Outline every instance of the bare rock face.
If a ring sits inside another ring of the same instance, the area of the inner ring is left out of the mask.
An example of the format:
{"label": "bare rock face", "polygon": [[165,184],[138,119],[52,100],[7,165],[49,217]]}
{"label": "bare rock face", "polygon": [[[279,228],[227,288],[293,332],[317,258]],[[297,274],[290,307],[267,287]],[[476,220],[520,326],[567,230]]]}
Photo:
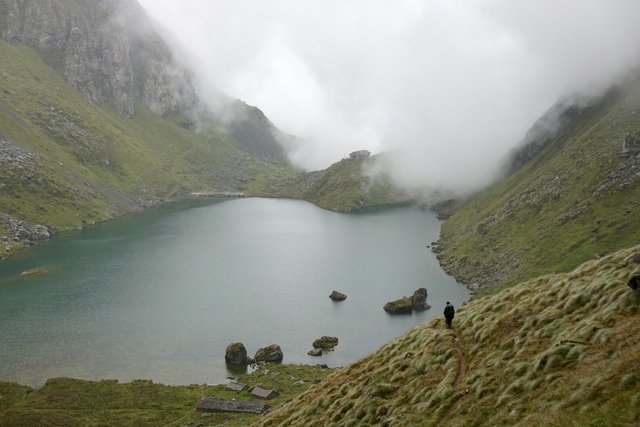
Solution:
{"label": "bare rock face", "polygon": [[0,0],[0,38],[10,42],[21,42],[36,50],[48,65],[60,70],[68,83],[95,105],[110,103],[122,114],[131,115],[135,113],[134,102],[137,98],[147,105],[157,114],[192,106],[197,101],[190,74],[177,64],[169,48],[156,33],[144,11],[136,2],[125,0],[74,0],[70,1],[50,0],[29,1],[13,0]]}
{"label": "bare rock face", "polygon": [[248,365],[249,361],[246,348],[242,343],[238,342],[236,343],[232,343],[227,346],[225,353],[225,359],[226,363],[233,365]]}

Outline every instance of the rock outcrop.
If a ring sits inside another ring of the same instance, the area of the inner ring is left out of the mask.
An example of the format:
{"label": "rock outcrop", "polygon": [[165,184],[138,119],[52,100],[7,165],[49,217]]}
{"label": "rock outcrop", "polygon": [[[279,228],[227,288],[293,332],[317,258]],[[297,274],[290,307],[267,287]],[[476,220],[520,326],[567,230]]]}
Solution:
{"label": "rock outcrop", "polygon": [[412,306],[413,310],[424,310],[430,308],[430,305],[427,304],[427,299],[428,293],[426,288],[420,288],[415,291],[411,298]]}
{"label": "rock outcrop", "polygon": [[6,232],[6,236],[0,236],[0,240],[7,242],[14,242],[26,246],[31,246],[40,241],[48,239],[54,234],[54,230],[43,225],[37,224],[33,225],[21,220],[18,220],[6,214],[0,214],[0,220],[4,225]]}
{"label": "rock outcrop", "polygon": [[330,296],[328,297],[334,301],[342,301],[346,299],[347,297],[346,295],[338,291],[334,290],[330,295]]}
{"label": "rock outcrop", "polygon": [[394,314],[408,314],[412,313],[413,309],[413,305],[411,299],[407,297],[403,297],[403,298],[396,300],[388,302],[382,307],[387,313]]}
{"label": "rock outcrop", "polygon": [[411,297],[404,297],[400,299],[388,302],[384,305],[383,309],[390,314],[410,314],[414,310],[423,310],[431,308],[427,303],[427,297],[428,293],[426,288],[418,288]]}
{"label": "rock outcrop", "polygon": [[248,365],[249,361],[246,348],[243,343],[237,342],[228,345],[225,352],[225,360],[227,364],[236,365]]}
{"label": "rock outcrop", "polygon": [[338,345],[339,338],[332,336],[322,336],[321,338],[317,339],[313,342],[313,347],[317,349],[329,350],[334,348],[334,347]]}
{"label": "rock outcrop", "polygon": [[281,363],[283,359],[283,353],[279,345],[273,344],[266,347],[258,349],[254,357],[254,361],[257,363],[260,362]]}

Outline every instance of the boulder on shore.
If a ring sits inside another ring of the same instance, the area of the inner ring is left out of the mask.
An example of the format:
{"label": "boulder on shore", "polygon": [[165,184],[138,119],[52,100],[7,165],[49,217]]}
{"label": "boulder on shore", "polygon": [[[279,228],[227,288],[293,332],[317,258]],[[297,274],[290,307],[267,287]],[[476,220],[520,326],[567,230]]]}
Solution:
{"label": "boulder on shore", "polygon": [[225,353],[225,359],[226,363],[234,365],[246,365],[250,362],[247,356],[247,351],[243,343],[238,342],[236,343],[232,343],[227,346]]}
{"label": "boulder on shore", "polygon": [[330,350],[334,348],[334,347],[338,345],[338,339],[337,337],[327,336],[322,336],[321,338],[317,339],[313,342],[313,347],[317,349]]}
{"label": "boulder on shore", "polygon": [[283,359],[283,353],[279,345],[273,344],[266,347],[258,349],[255,355],[254,359],[256,363],[260,362],[281,363]]}
{"label": "boulder on shore", "polygon": [[334,301],[342,301],[346,299],[347,297],[346,295],[338,291],[334,290],[333,291],[329,297]]}

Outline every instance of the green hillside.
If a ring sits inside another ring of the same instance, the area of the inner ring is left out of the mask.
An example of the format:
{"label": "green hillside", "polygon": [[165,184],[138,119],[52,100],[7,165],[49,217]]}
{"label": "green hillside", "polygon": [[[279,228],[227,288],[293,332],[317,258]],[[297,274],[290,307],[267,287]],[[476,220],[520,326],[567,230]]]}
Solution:
{"label": "green hillside", "polygon": [[26,46],[0,42],[0,81],[0,151],[0,211],[27,222],[53,225],[60,231],[107,219],[165,201],[183,198],[188,192],[208,190],[245,191],[256,177],[280,171],[286,166],[256,159],[237,148],[233,142],[213,129],[198,133],[180,127],[182,118],[176,115],[160,117],[141,104],[136,104],[136,113],[129,117],[120,114],[108,106],[96,107],[67,85],[60,75],[41,61],[39,56]]}
{"label": "green hillside", "polygon": [[640,292],[627,286],[630,276],[640,277],[640,246],[636,246],[584,264],[570,273],[545,276],[527,281],[494,295],[475,299],[457,310],[453,331],[445,328],[443,319],[437,319],[414,328],[369,356],[333,373],[325,380],[254,424],[261,426],[486,426],[510,425],[529,426],[618,426],[637,425],[640,421],[640,370],[637,362],[640,349]]}
{"label": "green hillside", "polygon": [[583,262],[640,242],[640,79],[636,78],[608,92],[600,99],[581,106],[564,107],[562,116],[557,118],[559,127],[554,134],[541,134],[518,152],[515,161],[522,165],[510,176],[461,204],[442,226],[440,245],[436,250],[444,268],[463,282],[482,286],[509,285],[525,279],[547,273],[567,271]]}
{"label": "green hillside", "polygon": [[278,175],[276,180],[265,181],[260,188],[255,188],[255,193],[278,197],[296,198],[309,201],[323,208],[340,212],[349,212],[368,207],[407,203],[411,199],[392,185],[390,180],[383,176],[369,174],[368,170],[380,159],[380,155],[362,159],[344,159],[321,171],[305,172],[300,172],[286,176],[282,174]]}

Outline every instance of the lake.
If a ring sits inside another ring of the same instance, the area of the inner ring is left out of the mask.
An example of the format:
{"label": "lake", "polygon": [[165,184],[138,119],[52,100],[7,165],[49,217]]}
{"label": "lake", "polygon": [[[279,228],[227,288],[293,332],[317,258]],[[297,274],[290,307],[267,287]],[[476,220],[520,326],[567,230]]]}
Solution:
{"label": "lake", "polygon": [[[38,387],[48,378],[64,376],[87,379],[147,379],[168,384],[221,383],[229,375],[224,362],[225,347],[231,342],[243,342],[252,357],[258,348],[273,344],[281,345],[286,363],[344,365],[363,357],[415,325],[441,315],[447,299],[457,306],[469,298],[469,291],[444,273],[426,245],[438,238],[440,223],[433,213],[410,207],[373,209],[355,214],[335,214],[303,201],[253,198],[245,199],[191,200],[124,217],[54,238],[0,263],[0,379]],[[419,287],[427,287],[430,310],[392,317],[381,309],[387,301],[410,295]],[[306,356],[314,340],[322,335],[335,335],[341,340],[334,351],[319,357]],[[34,267],[47,268],[48,274],[20,279],[21,272]],[[332,302],[328,296],[334,289],[349,295],[344,302]]]}

